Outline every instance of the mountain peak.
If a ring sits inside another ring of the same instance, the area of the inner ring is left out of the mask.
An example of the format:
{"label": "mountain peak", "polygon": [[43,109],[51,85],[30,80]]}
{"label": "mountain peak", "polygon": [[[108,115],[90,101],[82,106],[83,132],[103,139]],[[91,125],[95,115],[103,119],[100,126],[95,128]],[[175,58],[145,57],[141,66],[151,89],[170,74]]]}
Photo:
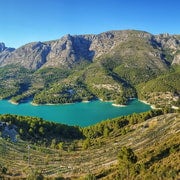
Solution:
{"label": "mountain peak", "polygon": [[15,50],[15,48],[7,47],[6,48],[5,43],[1,42],[0,43],[0,53],[4,51],[8,51],[11,52]]}
{"label": "mountain peak", "polygon": [[4,51],[6,48],[4,43],[2,42],[0,42],[0,52]]}

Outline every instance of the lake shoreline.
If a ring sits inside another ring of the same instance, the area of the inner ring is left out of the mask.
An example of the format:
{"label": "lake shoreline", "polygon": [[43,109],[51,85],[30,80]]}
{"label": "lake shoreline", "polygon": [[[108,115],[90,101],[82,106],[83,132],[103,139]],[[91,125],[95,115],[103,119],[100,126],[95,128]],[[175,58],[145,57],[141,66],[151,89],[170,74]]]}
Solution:
{"label": "lake shoreline", "polygon": [[[89,101],[87,100],[78,102],[77,100],[77,102],[67,103],[60,103],[54,104],[52,103],[38,104],[31,101],[30,104],[33,106],[51,106],[66,105],[80,103],[88,103],[98,100],[102,102],[107,102],[112,103],[111,105],[115,107],[126,107],[127,105],[113,103],[113,101],[105,101],[102,99],[98,99]],[[152,110],[153,109],[158,109],[153,105],[152,105],[149,103],[147,101],[135,98],[130,98],[130,100],[134,100],[136,99],[141,102],[150,106]],[[7,101],[14,105],[18,105],[22,103],[15,102],[11,100],[9,100]]]}
{"label": "lake shoreline", "polygon": [[19,105],[20,103],[12,101],[13,100],[9,100],[7,101],[14,105]]}
{"label": "lake shoreline", "polygon": [[155,106],[147,102],[148,101],[138,99],[139,101],[150,106],[152,109],[157,109]]}

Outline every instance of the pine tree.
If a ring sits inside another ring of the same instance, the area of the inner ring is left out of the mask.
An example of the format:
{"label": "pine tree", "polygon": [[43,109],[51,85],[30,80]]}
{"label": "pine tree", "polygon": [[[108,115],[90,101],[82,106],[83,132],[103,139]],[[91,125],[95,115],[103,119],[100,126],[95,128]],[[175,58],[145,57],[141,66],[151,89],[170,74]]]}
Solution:
{"label": "pine tree", "polygon": [[137,156],[136,156],[131,148],[124,147],[123,146],[119,152],[118,156],[119,164],[119,170],[120,178],[123,179],[130,179],[131,171],[134,171],[134,166],[137,161]]}

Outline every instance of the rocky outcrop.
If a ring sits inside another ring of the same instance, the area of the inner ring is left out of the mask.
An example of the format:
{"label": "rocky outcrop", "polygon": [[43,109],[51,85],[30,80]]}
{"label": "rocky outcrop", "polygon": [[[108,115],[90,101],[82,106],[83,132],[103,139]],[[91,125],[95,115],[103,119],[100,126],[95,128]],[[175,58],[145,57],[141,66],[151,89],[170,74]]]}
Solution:
{"label": "rocky outcrop", "polygon": [[180,38],[179,40],[178,36],[174,35],[170,35],[167,33],[165,34],[161,34],[156,36],[156,40],[161,46],[162,47],[165,49],[167,49],[176,50],[180,48]]}
{"label": "rocky outcrop", "polygon": [[13,142],[16,142],[17,140],[16,136],[18,135],[18,132],[16,131],[17,127],[15,125],[9,124],[6,122],[1,122],[0,120],[0,130],[2,138],[11,138],[9,139]]}
{"label": "rocky outcrop", "polygon": [[15,50],[14,48],[10,48],[6,47],[4,43],[0,43],[0,65],[3,64],[5,59],[9,57],[8,56]]}
{"label": "rocky outcrop", "polygon": [[158,49],[157,53],[148,52],[153,56],[163,61],[165,60],[162,52],[169,50],[170,55],[174,57],[173,64],[179,64],[179,55],[176,54],[180,48],[180,40],[179,36],[166,34],[161,34],[155,36],[149,33],[143,31],[127,30],[124,31],[111,31],[103,33],[96,35],[76,35],[72,36],[70,35],[66,35],[63,37],[61,39],[47,42],[36,42],[27,44],[15,50],[11,49],[5,47],[4,43],[0,43],[0,66],[4,66],[10,64],[18,64],[26,68],[36,70],[42,67],[62,67],[71,68],[75,64],[82,60],[86,60],[91,62],[103,55],[111,52],[120,44],[127,41],[132,41],[130,40],[136,38],[144,40],[151,44],[152,48]]}
{"label": "rocky outcrop", "polygon": [[7,52],[12,52],[16,49],[14,48],[6,47],[4,43],[0,43],[0,53]]}
{"label": "rocky outcrop", "polygon": [[6,49],[5,44],[4,43],[0,43],[0,53]]}
{"label": "rocky outcrop", "polygon": [[173,64],[175,64],[180,65],[180,53],[175,55],[173,60],[172,63]]}

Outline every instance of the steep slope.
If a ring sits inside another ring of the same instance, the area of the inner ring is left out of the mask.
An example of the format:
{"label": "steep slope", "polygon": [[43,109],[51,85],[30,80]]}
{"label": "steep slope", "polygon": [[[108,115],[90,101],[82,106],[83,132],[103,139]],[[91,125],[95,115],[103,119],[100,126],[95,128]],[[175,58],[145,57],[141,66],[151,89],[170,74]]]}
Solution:
{"label": "steep slope", "polygon": [[103,65],[116,73],[122,78],[133,84],[136,84],[141,82],[142,81],[146,81],[156,76],[169,68],[167,64],[166,59],[162,58],[162,53],[160,49],[155,48],[151,45],[151,41],[149,39],[136,37],[132,37],[127,40],[121,43],[112,50],[111,53],[105,55],[100,57],[100,59]]}

